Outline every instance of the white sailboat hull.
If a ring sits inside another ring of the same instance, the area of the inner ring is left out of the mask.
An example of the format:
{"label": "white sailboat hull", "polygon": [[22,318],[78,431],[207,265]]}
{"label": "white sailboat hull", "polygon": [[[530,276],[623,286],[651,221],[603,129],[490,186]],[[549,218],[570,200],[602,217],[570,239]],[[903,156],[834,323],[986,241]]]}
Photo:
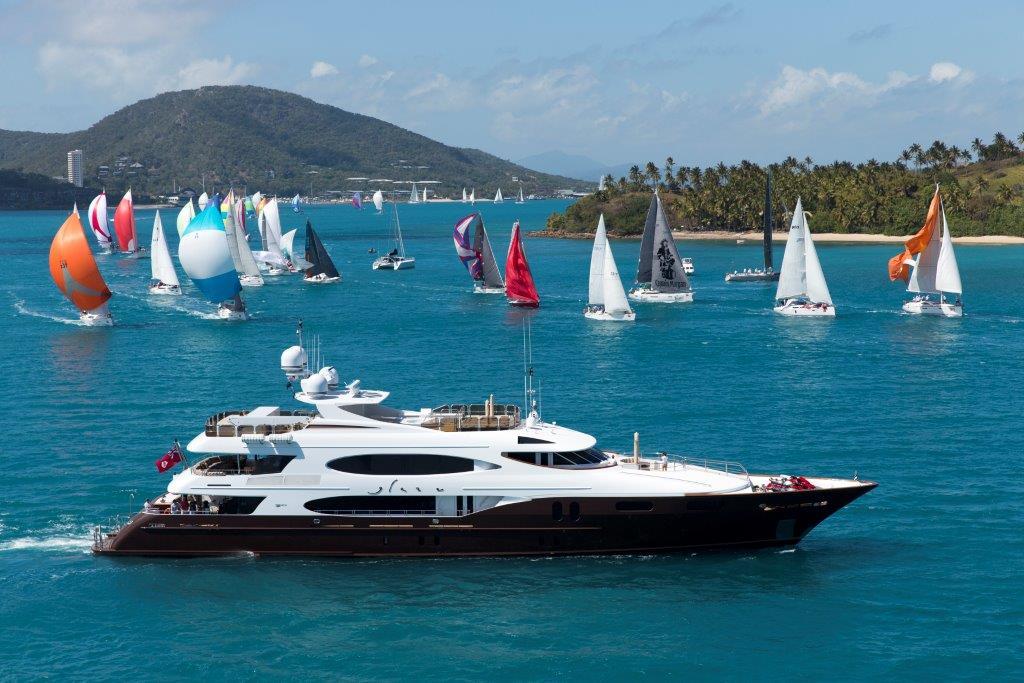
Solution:
{"label": "white sailboat hull", "polygon": [[636,315],[634,311],[612,312],[606,311],[602,308],[588,306],[584,311],[584,317],[591,320],[618,322],[632,322],[636,320]]}
{"label": "white sailboat hull", "polygon": [[672,293],[660,292],[655,292],[646,288],[637,288],[630,291],[628,295],[629,299],[639,302],[648,303],[686,303],[693,302],[694,298],[694,291]]}
{"label": "white sailboat hull", "polygon": [[389,257],[385,256],[375,260],[372,266],[373,270],[400,270],[411,269],[415,267],[415,258],[411,257]]}
{"label": "white sailboat hull", "polygon": [[243,310],[241,311],[234,310],[225,306],[220,306],[217,310],[217,315],[219,319],[229,321],[244,321],[249,319],[247,312]]}
{"label": "white sailboat hull", "polygon": [[80,313],[80,320],[83,325],[93,327],[113,326],[113,318],[105,302],[103,305],[91,311],[84,311]]}
{"label": "white sailboat hull", "polygon": [[480,284],[475,284],[473,290],[475,294],[505,294],[506,292],[505,287],[490,287]]}
{"label": "white sailboat hull", "polygon": [[181,290],[179,285],[171,285],[161,282],[149,287],[149,293],[157,295],[181,295]]}
{"label": "white sailboat hull", "polygon": [[262,277],[258,275],[240,275],[240,282],[243,287],[258,287],[263,286],[264,282]]}
{"label": "white sailboat hull", "polygon": [[779,314],[789,316],[812,317],[835,317],[836,313],[834,305],[824,303],[816,303],[794,299],[789,299],[782,304],[774,307],[774,311]]}
{"label": "white sailboat hull", "polygon": [[776,271],[765,271],[761,269],[742,272],[740,270],[725,274],[725,282],[777,282],[780,274]]}
{"label": "white sailboat hull", "polygon": [[963,317],[963,309],[962,304],[943,301],[937,301],[930,299],[916,299],[903,304],[902,308],[904,312],[917,315],[927,315],[952,318]]}
{"label": "white sailboat hull", "polygon": [[333,283],[341,281],[341,277],[330,277],[323,273],[319,273],[312,276],[305,276],[303,279],[304,282],[322,284]]}

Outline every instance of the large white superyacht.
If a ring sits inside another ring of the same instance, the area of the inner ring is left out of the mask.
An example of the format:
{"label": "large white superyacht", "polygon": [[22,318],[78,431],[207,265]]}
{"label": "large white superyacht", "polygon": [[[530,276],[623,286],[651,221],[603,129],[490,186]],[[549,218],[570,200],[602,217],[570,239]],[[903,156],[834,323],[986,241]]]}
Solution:
{"label": "large white superyacht", "polygon": [[94,529],[94,553],[115,555],[188,556],[235,554],[363,556],[532,555],[679,551],[692,548],[795,545],[820,522],[876,486],[873,482],[825,477],[748,474],[741,464],[642,453],[635,434],[632,452],[618,453],[599,447],[593,436],[541,419],[527,387],[525,416],[518,405],[496,403],[491,396],[479,404],[449,404],[412,411],[385,406],[388,392],[363,388],[358,380],[343,386],[330,365],[311,373],[300,333],[299,344],[283,351],[280,369],[302,389],[293,396],[308,410],[263,406],[214,414],[186,448],[192,456],[172,478],[165,493],[145,502],[138,514],[112,527]]}

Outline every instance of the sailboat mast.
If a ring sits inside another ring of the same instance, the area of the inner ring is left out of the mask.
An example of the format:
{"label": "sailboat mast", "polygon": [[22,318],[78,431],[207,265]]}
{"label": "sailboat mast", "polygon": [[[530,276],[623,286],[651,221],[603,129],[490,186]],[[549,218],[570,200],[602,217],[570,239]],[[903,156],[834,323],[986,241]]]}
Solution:
{"label": "sailboat mast", "polygon": [[764,207],[763,214],[763,239],[764,267],[766,271],[773,269],[773,228],[771,198],[771,169],[768,167],[766,181]]}
{"label": "sailboat mast", "polygon": [[402,236],[397,205],[397,201],[393,202],[396,236],[396,240],[400,256],[405,257],[404,242]]}

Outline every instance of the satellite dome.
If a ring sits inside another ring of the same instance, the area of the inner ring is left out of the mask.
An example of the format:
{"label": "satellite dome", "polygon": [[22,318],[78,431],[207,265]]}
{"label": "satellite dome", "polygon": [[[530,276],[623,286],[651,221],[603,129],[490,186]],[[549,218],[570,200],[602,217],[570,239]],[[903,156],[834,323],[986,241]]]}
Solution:
{"label": "satellite dome", "polygon": [[325,394],[328,390],[328,381],[322,374],[314,374],[301,380],[300,384],[304,393],[313,396]]}
{"label": "satellite dome", "polygon": [[317,373],[325,378],[329,389],[336,389],[339,384],[339,376],[335,367],[331,366],[326,366]]}
{"label": "satellite dome", "polygon": [[287,373],[295,373],[300,372],[305,369],[307,361],[307,355],[304,349],[300,346],[294,345],[283,351],[281,355],[281,369]]}

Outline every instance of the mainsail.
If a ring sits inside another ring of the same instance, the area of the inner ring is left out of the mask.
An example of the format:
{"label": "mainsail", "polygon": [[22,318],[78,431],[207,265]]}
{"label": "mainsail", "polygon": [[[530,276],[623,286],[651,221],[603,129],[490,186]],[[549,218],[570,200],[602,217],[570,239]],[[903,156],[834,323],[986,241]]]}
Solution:
{"label": "mainsail", "polygon": [[99,271],[86,237],[77,209],[65,221],[57,232],[51,245],[49,256],[49,268],[52,279],[60,291],[82,312],[94,310],[104,305],[112,296]]}
{"label": "mainsail", "polygon": [[603,212],[600,216],[592,250],[589,275],[588,304],[592,306],[604,306],[603,281],[603,273],[607,240]]}
{"label": "mainsail", "polygon": [[263,286],[263,279],[253,253],[248,243],[248,236],[243,234],[241,230],[235,230],[236,245],[239,259],[239,263],[241,267],[239,272],[244,276],[242,283],[246,286]]}
{"label": "mainsail", "polygon": [[619,315],[633,312],[627,301],[626,295],[612,252],[610,244],[605,233],[603,237],[603,264],[601,272],[602,302],[606,313]]}
{"label": "mainsail", "polygon": [[410,199],[410,203],[419,203],[419,197],[415,183],[413,183],[411,188]]}
{"label": "mainsail", "polygon": [[218,206],[214,203],[209,203],[207,207],[192,220],[186,229],[179,246],[179,260],[183,268],[197,287],[208,300],[218,303],[235,300],[242,288],[233,263],[221,214]]}
{"label": "mainsail", "polygon": [[462,203],[466,203],[468,201],[467,197],[467,193],[465,188],[463,188],[462,191]]}
{"label": "mainsail", "polygon": [[151,240],[151,274],[153,280],[168,286],[180,286],[179,280],[173,265],[168,245],[163,229],[159,211],[157,211],[154,222]]}
{"label": "mainsail", "polygon": [[340,278],[340,274],[319,237],[313,229],[308,219],[306,225],[305,250],[305,261],[309,263],[309,267],[305,271],[305,277],[309,278],[322,275],[329,279]]}
{"label": "mainsail", "polygon": [[519,191],[519,197],[517,203],[521,204],[525,203],[522,186],[520,184]]}
{"label": "mainsail", "polygon": [[658,210],[659,199],[656,192],[652,197],[646,217],[640,248],[637,273],[635,279],[638,284],[651,283],[652,275],[654,233]]}
{"label": "mainsail", "polygon": [[471,191],[470,195],[469,200],[471,204],[475,204],[475,189],[474,187]]}
{"label": "mainsail", "polygon": [[428,201],[427,194],[427,189],[428,188],[424,187],[422,193],[422,202],[426,203]]}
{"label": "mainsail", "polygon": [[520,306],[533,307],[539,306],[540,300],[526,257],[524,246],[521,237],[519,220],[514,223],[506,264],[506,295],[509,303]]}
{"label": "mainsail", "polygon": [[235,201],[233,209],[233,213],[235,224],[236,232],[242,239],[247,241],[249,238],[247,227],[246,208],[244,200],[240,198]]}
{"label": "mainsail", "polygon": [[943,229],[942,234],[942,243],[937,263],[936,286],[940,292],[948,292],[962,295],[962,285],[957,262],[946,218],[943,209],[942,214]]}
{"label": "mainsail", "polygon": [[195,208],[191,199],[188,199],[184,207],[179,212],[176,219],[176,227],[179,237],[180,238],[188,225],[195,216],[196,215]]}
{"label": "mainsail", "polygon": [[496,194],[493,201],[495,203],[501,203],[504,201],[502,193],[500,187],[497,190]]}
{"label": "mainsail", "polygon": [[221,216],[228,249],[232,263],[236,272],[241,273],[243,268],[238,247],[238,242],[232,208],[224,211],[222,203]]}
{"label": "mainsail", "polygon": [[504,283],[487,235],[482,216],[478,213],[474,213],[457,221],[453,233],[453,237],[457,254],[467,269],[474,281],[483,283],[487,288],[504,288]]}
{"label": "mainsail", "polygon": [[650,283],[652,292],[676,293],[690,291],[690,285],[677,250],[668,221],[660,198],[657,194],[655,198],[657,206],[652,248],[652,270]]}
{"label": "mainsail", "polygon": [[763,237],[764,267],[766,271],[773,269],[773,225],[771,195],[771,169],[767,170],[764,204],[762,219]]}
{"label": "mainsail", "polygon": [[134,253],[138,251],[138,245],[131,190],[129,189],[123,197],[115,211],[114,220],[114,225],[121,251],[127,253]]}
{"label": "mainsail", "polygon": [[376,190],[373,195],[372,199],[374,206],[378,213],[383,213],[383,195],[380,190]]}
{"label": "mainsail", "polygon": [[104,191],[100,193],[90,202],[87,213],[89,223],[92,231],[100,247],[106,251],[112,250],[112,241],[108,218],[107,199]]}

